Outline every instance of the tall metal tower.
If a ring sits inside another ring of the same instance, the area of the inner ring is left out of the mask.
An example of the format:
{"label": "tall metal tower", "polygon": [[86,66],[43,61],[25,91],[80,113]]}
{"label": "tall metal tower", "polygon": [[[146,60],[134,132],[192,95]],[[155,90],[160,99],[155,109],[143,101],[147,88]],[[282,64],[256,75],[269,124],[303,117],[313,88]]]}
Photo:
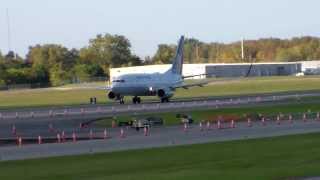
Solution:
{"label": "tall metal tower", "polygon": [[8,52],[12,51],[11,50],[11,35],[10,22],[9,11],[7,7],[6,11],[7,25],[7,31],[8,35],[7,33],[8,37],[7,36],[8,40],[7,38],[8,41]]}
{"label": "tall metal tower", "polygon": [[241,41],[241,57],[243,61],[245,57],[244,56],[244,38],[242,38]]}

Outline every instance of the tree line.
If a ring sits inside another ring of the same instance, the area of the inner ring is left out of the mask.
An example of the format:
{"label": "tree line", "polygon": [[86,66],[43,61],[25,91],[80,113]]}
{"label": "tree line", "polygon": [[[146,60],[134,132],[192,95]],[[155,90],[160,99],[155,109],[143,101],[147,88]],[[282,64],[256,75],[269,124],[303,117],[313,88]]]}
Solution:
{"label": "tree line", "polygon": [[18,84],[25,83],[39,83],[47,85],[56,86],[73,82],[82,81],[86,81],[93,77],[107,77],[109,73],[109,68],[117,67],[141,65],[142,61],[139,57],[133,54],[130,49],[131,45],[128,39],[125,36],[105,34],[106,35],[98,35],[94,38],[90,40],[88,46],[78,49],[69,49],[61,45],[55,44],[50,44],[30,46],[26,58],[22,58],[17,54],[12,51],[5,55],[0,54],[0,85]]}
{"label": "tree line", "polygon": [[[94,38],[89,40],[88,46],[78,49],[69,49],[61,45],[55,44],[49,44],[30,46],[27,55],[23,58],[17,54],[11,51],[6,54],[0,53],[0,85],[23,84],[28,83],[32,84],[37,83],[43,84],[49,86],[56,86],[72,82],[87,81],[93,77],[104,77],[108,78],[109,68],[132,66],[151,64],[165,64],[170,63],[175,53],[176,46],[169,44],[160,44],[154,56],[142,59],[132,53],[130,41],[126,37],[119,35],[103,34],[105,35],[98,35]],[[194,38],[186,38],[184,46],[184,57],[185,63],[229,63],[252,62],[284,62],[304,60],[313,60],[320,59],[320,38],[307,36],[289,39],[270,38],[255,40],[246,40],[244,44],[244,59],[241,55],[241,42],[225,43],[217,43],[219,42],[208,43],[202,42]]]}
{"label": "tree line", "polygon": [[[232,63],[255,62],[281,62],[300,61],[302,60],[307,61],[320,59],[320,38],[316,37],[304,36],[306,37],[299,37],[290,39],[268,38],[256,40],[248,40],[244,41],[244,58],[242,58],[241,41],[225,44],[227,43],[216,43],[218,42],[208,43],[202,42],[194,38],[186,39],[184,47],[184,59],[185,63]],[[160,44],[154,57],[150,58],[150,62],[154,63],[165,64],[170,62],[175,53],[176,45]]]}

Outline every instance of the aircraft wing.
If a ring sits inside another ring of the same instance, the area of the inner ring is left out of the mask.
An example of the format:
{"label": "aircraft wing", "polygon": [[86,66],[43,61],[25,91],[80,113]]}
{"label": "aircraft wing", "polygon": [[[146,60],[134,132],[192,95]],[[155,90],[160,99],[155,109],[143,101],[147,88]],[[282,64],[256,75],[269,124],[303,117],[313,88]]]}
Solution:
{"label": "aircraft wing", "polygon": [[175,89],[180,88],[187,89],[188,89],[192,87],[202,87],[210,82],[208,81],[203,81],[205,82],[190,83],[180,85],[173,87],[170,88]]}
{"label": "aircraft wing", "polygon": [[103,86],[99,87],[91,87],[96,89],[99,90],[107,90],[105,91],[111,90],[111,87],[109,86]]}
{"label": "aircraft wing", "polygon": [[108,91],[111,90],[111,87],[106,85],[107,86],[91,85],[87,85],[83,84],[85,85],[70,86],[62,87],[57,87],[54,89],[63,90],[104,90]]}
{"label": "aircraft wing", "polygon": [[205,73],[207,74],[200,74],[194,75],[182,76],[182,79],[192,78],[193,77],[203,76],[212,75],[209,73]]}
{"label": "aircraft wing", "polygon": [[212,78],[198,82],[192,83],[187,83],[180,85],[174,86],[176,87],[170,87],[173,89],[181,88],[186,89],[193,87],[202,87],[209,84],[217,84],[226,82],[235,81],[235,82],[240,80],[244,80],[249,79],[245,77],[241,77],[239,78]]}

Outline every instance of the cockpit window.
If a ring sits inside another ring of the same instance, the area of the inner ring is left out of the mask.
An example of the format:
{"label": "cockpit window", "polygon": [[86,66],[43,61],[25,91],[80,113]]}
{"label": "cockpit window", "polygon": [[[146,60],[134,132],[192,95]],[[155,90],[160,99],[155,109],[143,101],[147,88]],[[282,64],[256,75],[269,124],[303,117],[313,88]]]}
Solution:
{"label": "cockpit window", "polygon": [[124,80],[114,80],[111,82],[117,82],[124,83],[126,81]]}

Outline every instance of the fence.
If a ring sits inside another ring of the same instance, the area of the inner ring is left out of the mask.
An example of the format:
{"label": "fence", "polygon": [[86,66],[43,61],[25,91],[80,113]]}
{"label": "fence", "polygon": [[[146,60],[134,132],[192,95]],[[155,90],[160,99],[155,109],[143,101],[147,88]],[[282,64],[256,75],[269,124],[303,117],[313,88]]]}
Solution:
{"label": "fence", "polygon": [[[18,84],[4,85],[0,85],[0,91],[12,90],[27,89],[45,88],[51,87],[51,84],[49,83],[31,83],[27,84],[27,83],[25,84]],[[71,80],[67,80],[61,83],[61,85],[74,84],[78,84],[94,82],[103,82],[108,81],[107,77],[90,77],[85,80],[81,80],[78,78],[74,78]]]}

